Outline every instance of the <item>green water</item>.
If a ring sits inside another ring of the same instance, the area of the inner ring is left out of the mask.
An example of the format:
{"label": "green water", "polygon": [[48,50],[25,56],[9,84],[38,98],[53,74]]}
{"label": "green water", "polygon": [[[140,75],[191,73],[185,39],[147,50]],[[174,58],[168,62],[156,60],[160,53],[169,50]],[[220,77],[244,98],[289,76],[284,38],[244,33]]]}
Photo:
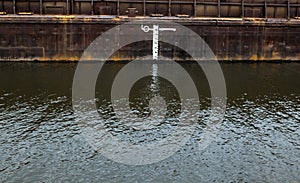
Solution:
{"label": "green water", "polygon": [[[201,107],[198,112],[202,118],[198,123],[196,129],[188,143],[172,156],[160,162],[148,165],[133,166],[118,163],[106,158],[92,148],[81,134],[78,126],[75,121],[72,106],[72,82],[77,63],[0,63],[0,182],[7,182],[123,182],[239,182],[300,182],[300,154],[300,63],[236,63],[232,64],[226,63],[221,64],[226,82],[228,101],[225,118],[222,123],[220,132],[207,148],[201,151],[197,147],[205,122],[205,116],[210,104],[210,95],[208,83],[200,68],[194,63],[181,63],[193,79],[198,90]],[[109,116],[112,110],[109,102],[110,96],[111,84],[116,74],[123,67],[125,63],[107,63],[101,72],[96,86],[97,105],[101,113]],[[151,77],[147,77],[138,81],[133,87],[130,95],[131,107],[137,111],[141,118],[146,116],[149,112],[149,101],[153,94],[150,89]],[[152,141],[163,137],[162,133],[154,133],[147,135],[142,132],[132,131],[124,129],[117,125],[112,125],[107,127],[116,129],[111,131],[117,136],[136,143]],[[178,107],[178,97],[173,86],[165,80],[159,79],[159,92],[168,99],[171,106],[169,110],[171,115]],[[169,116],[176,117],[176,113]]]}

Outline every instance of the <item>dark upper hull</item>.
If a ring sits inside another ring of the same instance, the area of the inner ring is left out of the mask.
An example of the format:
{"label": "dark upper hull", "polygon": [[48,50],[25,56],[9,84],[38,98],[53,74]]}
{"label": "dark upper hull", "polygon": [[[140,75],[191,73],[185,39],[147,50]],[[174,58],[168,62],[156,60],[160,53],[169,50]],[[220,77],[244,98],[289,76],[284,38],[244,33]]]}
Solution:
{"label": "dark upper hull", "polygon": [[[29,12],[36,14],[65,14],[100,15],[98,14],[107,15],[127,15],[148,16],[152,15],[167,16],[174,16],[181,15],[199,17],[234,17],[281,18],[297,17],[300,13],[300,0],[0,0],[0,11],[9,14],[15,14]],[[135,11],[128,11],[128,8],[135,8]]]}

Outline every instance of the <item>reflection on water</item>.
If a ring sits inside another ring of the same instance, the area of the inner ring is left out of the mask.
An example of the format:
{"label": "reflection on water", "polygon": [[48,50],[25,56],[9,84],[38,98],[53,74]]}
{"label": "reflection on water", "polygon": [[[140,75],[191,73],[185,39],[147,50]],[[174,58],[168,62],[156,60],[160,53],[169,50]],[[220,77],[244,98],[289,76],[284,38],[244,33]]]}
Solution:
{"label": "reflection on water", "polygon": [[[142,166],[130,166],[117,163],[106,158],[92,149],[80,134],[79,127],[74,121],[74,115],[72,109],[71,92],[72,80],[76,66],[73,62],[67,64],[59,63],[54,64],[34,63],[0,63],[0,70],[0,177],[0,181],[50,182],[57,181],[84,181],[129,182],[138,181],[165,182],[170,181],[181,182],[242,181],[269,182],[300,181],[299,171],[300,167],[300,87],[299,83],[300,69],[300,63],[286,63],[282,64],[266,63],[247,64],[243,63],[227,64],[221,64],[227,84],[228,102],[225,119],[220,132],[214,141],[203,151],[198,151],[197,145],[201,138],[209,111],[210,97],[208,84],[204,75],[195,63],[186,63],[182,65],[190,74],[196,84],[200,98],[200,106],[198,123],[190,141],[175,155],[158,163]],[[150,130],[140,131],[131,126],[120,124],[115,120],[108,121],[107,126],[112,134],[134,143],[147,143],[162,138],[168,134],[168,129],[177,124],[176,118],[180,112],[179,96],[172,84],[161,78],[156,78],[156,90],[164,99],[167,107],[166,116],[168,120],[163,123],[154,123],[148,126]],[[98,79],[96,94],[99,113],[107,119],[114,119],[113,110],[110,101],[111,84],[115,76],[124,65],[123,63],[108,63],[102,70]],[[136,82],[130,92],[130,106],[133,112],[142,119],[152,114],[151,107],[161,100],[153,100],[153,79],[150,75]]]}

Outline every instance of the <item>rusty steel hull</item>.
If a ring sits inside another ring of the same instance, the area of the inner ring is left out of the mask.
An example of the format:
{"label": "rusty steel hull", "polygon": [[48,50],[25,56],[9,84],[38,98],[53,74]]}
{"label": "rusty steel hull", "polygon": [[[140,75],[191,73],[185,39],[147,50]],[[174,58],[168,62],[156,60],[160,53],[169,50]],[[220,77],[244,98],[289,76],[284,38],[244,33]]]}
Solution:
{"label": "rusty steel hull", "polygon": [[150,16],[153,14],[159,14],[163,16],[171,16],[184,15],[196,17],[236,17],[277,18],[283,18],[298,17],[300,13],[300,7],[299,0],[0,0],[0,12],[7,14],[21,14],[25,13],[34,14],[50,14],[73,15],[115,15],[120,16],[125,15],[129,15],[128,8],[136,9],[135,13],[131,14],[133,16]]}
{"label": "rusty steel hull", "polygon": [[[39,15],[25,16],[5,15],[0,17],[0,61],[78,61],[84,51],[93,40],[109,29],[120,24],[133,20],[147,20],[150,18],[142,17],[131,18],[125,17],[109,17],[103,18],[99,16],[85,16],[81,15],[63,16]],[[164,18],[164,20],[172,21],[188,27],[194,31],[202,37],[210,47],[219,60],[232,61],[273,61],[277,60],[290,61],[300,60],[300,20],[296,19],[262,19],[240,18]],[[141,42],[140,45],[129,45],[125,48],[115,53],[110,59],[114,61],[125,60],[133,60],[142,55],[140,53],[151,53],[152,48],[149,42]],[[190,58],[183,52],[175,47],[164,49],[163,46],[160,50],[160,54],[169,57],[174,60],[189,60]],[[136,49],[137,46],[142,49]]]}

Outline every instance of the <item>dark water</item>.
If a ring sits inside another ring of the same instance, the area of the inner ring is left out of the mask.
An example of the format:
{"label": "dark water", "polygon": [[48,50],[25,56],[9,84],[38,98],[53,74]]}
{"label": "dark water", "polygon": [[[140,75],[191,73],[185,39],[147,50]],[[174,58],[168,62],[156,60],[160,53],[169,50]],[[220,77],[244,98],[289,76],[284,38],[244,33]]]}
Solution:
{"label": "dark water", "polygon": [[[82,136],[74,118],[71,95],[72,80],[76,67],[76,63],[0,63],[0,72],[0,182],[63,182],[67,181],[80,182],[196,182],[300,182],[300,63],[257,63],[253,64],[239,63],[230,64],[226,63],[221,64],[226,81],[228,97],[226,115],[219,133],[213,142],[203,151],[196,148],[205,118],[205,111],[209,109],[210,95],[207,82],[201,70],[193,63],[181,64],[190,74],[196,84],[199,93],[201,106],[200,112],[204,117],[199,123],[192,137],[185,146],[174,155],[160,162],[148,165],[135,166],[122,164],[109,160],[93,149]],[[110,63],[105,66],[98,79],[96,94],[98,99],[97,106],[104,115],[109,115],[111,110],[109,100],[111,83],[115,75],[125,64],[119,63]],[[131,107],[137,111],[141,118],[149,114],[149,101],[153,96],[149,89],[151,82],[151,77],[142,79],[135,84],[130,95]],[[159,91],[170,104],[170,117],[176,117],[177,112],[178,97],[172,86],[167,81],[160,79]],[[127,133],[122,137],[145,142],[157,134],[147,136],[134,133]],[[115,130],[116,135],[125,133],[121,130]]]}

